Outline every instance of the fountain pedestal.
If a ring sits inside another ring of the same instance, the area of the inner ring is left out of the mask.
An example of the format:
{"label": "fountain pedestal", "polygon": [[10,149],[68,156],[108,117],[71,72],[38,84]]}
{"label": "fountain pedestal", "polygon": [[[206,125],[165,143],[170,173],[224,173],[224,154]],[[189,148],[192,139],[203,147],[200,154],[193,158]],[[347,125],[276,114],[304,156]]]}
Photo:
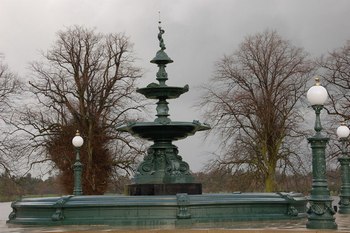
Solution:
{"label": "fountain pedestal", "polygon": [[148,152],[143,161],[139,166],[135,175],[135,184],[127,185],[127,191],[128,195],[174,195],[178,193],[198,194],[202,194],[202,186],[198,183],[193,183],[194,179],[190,173],[189,166],[186,162],[182,161],[182,157],[178,155],[178,150],[176,146],[170,143],[172,141],[156,141],[148,150]]}
{"label": "fountain pedestal", "polygon": [[128,195],[172,195],[177,193],[200,194],[202,193],[202,185],[199,183],[195,183],[188,164],[182,160],[182,158],[178,153],[178,148],[172,144],[172,140],[177,140],[193,134],[197,131],[208,129],[208,126],[203,125],[196,121],[193,122],[171,122],[164,124],[153,122],[132,123],[126,126],[117,129],[121,131],[126,131],[134,135],[154,141],[153,145],[149,147],[146,155],[136,171],[133,184],[127,186],[127,191]]}
{"label": "fountain pedestal", "polygon": [[202,185],[199,183],[193,183],[194,179],[189,170],[189,166],[186,162],[182,161],[182,157],[178,155],[178,148],[169,141],[156,141],[148,150],[148,152],[143,161],[139,166],[135,175],[135,184],[127,185],[127,195],[174,195],[178,193],[198,194],[202,194]]}

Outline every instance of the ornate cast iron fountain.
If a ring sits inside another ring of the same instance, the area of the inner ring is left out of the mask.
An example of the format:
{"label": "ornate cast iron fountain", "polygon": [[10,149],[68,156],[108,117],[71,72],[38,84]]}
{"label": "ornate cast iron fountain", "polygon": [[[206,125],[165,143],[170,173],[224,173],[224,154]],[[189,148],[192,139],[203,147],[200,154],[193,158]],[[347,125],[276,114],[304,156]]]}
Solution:
{"label": "ornate cast iron fountain", "polygon": [[150,63],[155,63],[158,67],[158,71],[156,75],[158,83],[150,83],[147,87],[138,89],[137,92],[144,95],[147,99],[158,99],[156,110],[157,112],[155,122],[133,122],[120,127],[116,130],[127,132],[138,137],[155,142],[149,148],[143,161],[139,166],[135,175],[135,184],[128,185],[128,195],[154,195],[184,193],[193,194],[201,194],[201,184],[195,183],[190,171],[189,166],[186,162],[182,161],[182,157],[178,153],[178,148],[171,143],[175,140],[182,139],[197,132],[210,129],[209,125],[200,123],[199,121],[187,122],[180,122],[172,121],[169,117],[168,99],[175,99],[189,90],[188,84],[183,87],[168,86],[165,82],[169,79],[166,70],[166,65],[174,61],[168,57],[165,51],[166,48],[164,42],[163,35],[165,31],[159,25],[159,32],[158,36],[160,49]]}

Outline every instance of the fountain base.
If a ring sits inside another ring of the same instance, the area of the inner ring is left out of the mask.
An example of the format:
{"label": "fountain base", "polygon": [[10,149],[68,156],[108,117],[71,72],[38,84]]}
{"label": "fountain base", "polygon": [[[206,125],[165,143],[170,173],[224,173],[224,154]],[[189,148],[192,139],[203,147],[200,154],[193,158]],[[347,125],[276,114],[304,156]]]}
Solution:
{"label": "fountain base", "polygon": [[186,193],[190,195],[198,194],[202,194],[202,184],[200,183],[170,183],[168,184],[132,184],[127,186],[126,191],[127,195],[133,196],[144,195],[175,195],[178,193]]}

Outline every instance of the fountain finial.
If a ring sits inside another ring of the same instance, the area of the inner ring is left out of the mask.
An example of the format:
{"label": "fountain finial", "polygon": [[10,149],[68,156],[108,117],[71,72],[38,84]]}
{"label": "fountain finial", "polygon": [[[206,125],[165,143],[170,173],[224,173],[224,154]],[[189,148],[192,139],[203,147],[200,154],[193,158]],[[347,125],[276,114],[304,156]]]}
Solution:
{"label": "fountain finial", "polygon": [[160,11],[158,12],[159,14],[159,22],[158,20],[159,25],[158,27],[159,31],[158,35],[159,45],[161,49],[161,50],[165,50],[166,49],[163,37],[161,36],[166,32],[164,31],[166,30],[162,29],[161,24],[160,15]]}
{"label": "fountain finial", "polygon": [[174,61],[168,57],[164,50],[166,49],[163,37],[163,35],[165,32],[161,25],[160,15],[160,11],[159,13],[158,29],[159,29],[158,37],[160,49],[156,54],[156,58],[155,56],[151,61],[151,63],[155,63],[159,65],[162,64],[167,65],[165,64],[171,63]]}

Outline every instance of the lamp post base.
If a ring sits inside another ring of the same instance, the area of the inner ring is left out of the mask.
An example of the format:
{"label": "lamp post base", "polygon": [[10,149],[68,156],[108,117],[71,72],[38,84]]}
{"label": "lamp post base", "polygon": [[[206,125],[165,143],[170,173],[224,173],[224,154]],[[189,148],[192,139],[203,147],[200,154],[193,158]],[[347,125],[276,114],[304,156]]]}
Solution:
{"label": "lamp post base", "polygon": [[350,196],[340,196],[339,209],[338,213],[341,214],[350,214]]}
{"label": "lamp post base", "polygon": [[329,220],[313,220],[312,222],[309,220],[306,225],[307,228],[310,229],[337,229],[337,224],[334,222],[329,222]]}
{"label": "lamp post base", "polygon": [[310,198],[309,203],[310,201],[310,206],[307,212],[308,214],[308,221],[306,225],[307,228],[312,229],[337,229],[337,225],[333,216],[335,213],[334,209],[332,207],[332,199],[324,200],[311,200]]}
{"label": "lamp post base", "polygon": [[326,168],[325,151],[329,138],[325,137],[319,132],[321,128],[319,118],[319,112],[317,112],[317,117],[315,129],[317,133],[312,137],[308,139],[312,149],[312,161],[313,175],[311,195],[310,194],[309,202],[310,206],[307,212],[308,216],[308,221],[305,227],[312,229],[337,229],[337,225],[334,216],[335,212],[332,206],[333,199],[330,197],[330,193],[328,187],[326,173]]}
{"label": "lamp post base", "polygon": [[337,159],[340,163],[341,169],[341,175],[342,183],[339,198],[340,196],[339,209],[338,214],[350,214],[350,170],[349,166],[350,162],[350,158],[346,154],[345,143],[344,139],[341,140],[342,143],[342,147],[343,157]]}
{"label": "lamp post base", "polygon": [[334,217],[333,220],[333,221],[330,219],[321,219],[323,220],[318,219],[314,219],[310,220],[306,223],[306,227],[309,229],[337,229],[337,225],[334,221]]}

